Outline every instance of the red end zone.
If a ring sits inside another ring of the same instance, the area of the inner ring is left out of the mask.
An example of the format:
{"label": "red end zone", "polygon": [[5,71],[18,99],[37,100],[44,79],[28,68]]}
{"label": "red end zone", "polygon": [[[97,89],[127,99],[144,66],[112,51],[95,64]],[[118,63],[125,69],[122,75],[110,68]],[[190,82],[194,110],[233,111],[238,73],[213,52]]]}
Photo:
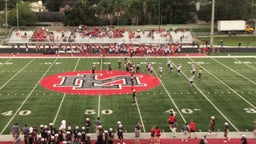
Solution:
{"label": "red end zone", "polygon": [[45,88],[53,91],[71,94],[88,95],[112,95],[132,93],[133,88],[138,92],[148,90],[154,88],[160,84],[160,82],[158,78],[154,76],[147,74],[138,73],[134,74],[134,79],[132,80],[129,72],[119,71],[114,71],[110,72],[106,70],[96,70],[95,74],[92,74],[91,71],[87,70],[88,71],[66,72],[62,73],[53,75],[46,77],[41,80],[40,85]]}

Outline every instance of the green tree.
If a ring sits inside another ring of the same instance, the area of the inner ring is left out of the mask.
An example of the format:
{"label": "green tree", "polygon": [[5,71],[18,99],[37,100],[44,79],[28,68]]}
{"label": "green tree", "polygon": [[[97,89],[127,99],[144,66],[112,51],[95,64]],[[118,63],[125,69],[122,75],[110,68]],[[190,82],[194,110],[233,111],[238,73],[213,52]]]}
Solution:
{"label": "green tree", "polygon": [[220,0],[216,0],[216,10],[215,19],[218,20],[227,20],[242,19],[247,20],[250,16],[250,6],[251,4],[249,0],[224,0],[226,1]]}
{"label": "green tree", "polygon": [[17,15],[18,17],[19,26],[23,26],[34,25],[37,21],[37,17],[35,13],[31,11],[30,3],[28,2],[19,2],[21,3],[17,3],[18,7],[18,16],[17,13],[17,7],[14,8],[10,10],[10,13],[8,18],[9,24],[9,25],[14,26],[18,25],[17,24]]}
{"label": "green tree", "polygon": [[44,3],[44,4],[49,11],[59,11],[60,4],[61,4],[63,0],[45,0]]}
{"label": "green tree", "polygon": [[102,22],[101,21],[97,16],[96,18],[96,5],[91,5],[84,3],[77,3],[75,7],[74,8],[70,10],[66,10],[64,13],[64,17],[63,19],[64,25],[75,26],[77,26],[81,24],[90,25],[98,25]]}
{"label": "green tree", "polygon": [[[215,0],[216,4],[215,5],[215,20],[236,20],[240,19],[247,20],[251,17],[251,10],[252,0]],[[211,1],[213,0],[209,0],[202,3],[202,4],[200,9],[198,13],[199,19],[209,21],[211,20]]]}

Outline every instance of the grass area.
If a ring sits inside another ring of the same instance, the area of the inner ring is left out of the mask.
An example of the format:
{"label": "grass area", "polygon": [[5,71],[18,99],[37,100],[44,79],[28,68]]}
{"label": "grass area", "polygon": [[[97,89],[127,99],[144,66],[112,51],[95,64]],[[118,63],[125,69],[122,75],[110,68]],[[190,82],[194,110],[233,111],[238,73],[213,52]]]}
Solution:
{"label": "grass area", "polygon": [[[81,127],[84,126],[84,118],[89,117],[93,123],[99,115],[103,124],[103,128],[116,127],[116,121],[122,121],[124,128],[129,132],[133,132],[136,121],[139,121],[144,124],[145,131],[148,132],[153,125],[159,125],[164,131],[170,131],[167,124],[168,114],[168,110],[172,109],[176,112],[177,120],[179,124],[179,131],[185,122],[193,120],[197,123],[197,131],[208,131],[209,118],[213,115],[217,118],[216,125],[217,130],[222,131],[224,122],[230,123],[230,131],[240,131],[253,130],[252,122],[255,118],[256,109],[255,92],[256,79],[255,77],[256,67],[255,58],[235,58],[230,57],[226,58],[171,58],[175,66],[174,71],[170,72],[166,65],[168,58],[148,58],[147,61],[151,62],[155,70],[152,75],[160,79],[161,83],[158,87],[150,90],[137,93],[137,106],[130,103],[132,99],[131,94],[127,94],[103,96],[80,95],[56,92],[45,89],[39,83],[42,78],[56,74],[66,72],[90,70],[92,65],[96,65],[96,70],[104,70],[108,69],[108,64],[111,63],[113,70],[118,70],[117,58],[76,58],[28,59],[17,59],[13,58],[9,59],[0,59],[0,99],[1,103],[0,112],[0,129],[3,134],[9,134],[11,125],[17,121],[21,127],[26,123],[37,127],[41,124],[47,124],[51,122],[55,122],[55,126],[58,128],[62,119],[66,119],[71,124],[73,128],[77,125]],[[195,85],[191,87],[187,78],[191,75],[191,65],[193,62],[196,66],[197,71],[201,68],[203,71],[203,77],[199,80],[197,72],[194,81]],[[141,72],[151,75],[147,71],[145,66],[146,58],[132,58],[132,63],[141,63]],[[182,64],[182,73],[179,77],[175,69],[178,64]],[[158,72],[158,66],[163,66],[165,70],[161,78]],[[123,66],[124,61],[121,58],[122,62],[122,70],[125,70]],[[90,132],[95,132],[93,125]]]}
{"label": "grass area", "polygon": [[[214,45],[219,45],[221,40],[223,41],[223,45],[226,46],[238,46],[239,43],[241,43],[241,46],[256,46],[256,40],[255,42],[256,36],[254,35],[240,35],[231,37],[224,35],[215,35],[214,40]],[[205,36],[201,37],[199,35],[199,38],[201,41],[206,40],[210,41],[210,37],[209,36]]]}

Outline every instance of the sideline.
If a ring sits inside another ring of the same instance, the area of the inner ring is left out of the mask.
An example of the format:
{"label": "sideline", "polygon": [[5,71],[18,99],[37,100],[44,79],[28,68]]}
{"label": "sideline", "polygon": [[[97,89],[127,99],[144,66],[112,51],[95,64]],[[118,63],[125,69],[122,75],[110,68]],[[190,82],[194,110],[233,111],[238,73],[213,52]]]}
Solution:
{"label": "sideline", "polygon": [[[239,139],[241,138],[241,134],[245,134],[248,139],[254,139],[252,140],[256,142],[256,139],[252,132],[240,132],[242,133],[234,132],[229,132],[229,138],[230,136],[231,140],[237,138],[235,139]],[[196,132],[196,133],[198,137],[198,141],[201,138],[205,135],[207,135],[207,139],[210,141],[212,139],[220,139],[224,140],[224,135],[223,137],[224,132],[217,132],[217,135],[214,135],[208,136],[208,132]],[[172,133],[170,132],[162,132],[161,139],[167,139],[172,140],[176,139],[181,140],[183,137],[183,133],[181,132],[177,132],[177,137],[175,138],[172,137]],[[12,135],[0,135],[0,142],[9,141],[13,141]],[[124,133],[124,141],[130,139],[135,139],[134,137],[134,133]],[[150,137],[150,133],[146,133],[142,132],[141,135],[141,139],[149,139]],[[91,138],[92,140],[96,140],[96,133],[91,133]],[[20,137],[23,142],[23,135],[20,136]]]}

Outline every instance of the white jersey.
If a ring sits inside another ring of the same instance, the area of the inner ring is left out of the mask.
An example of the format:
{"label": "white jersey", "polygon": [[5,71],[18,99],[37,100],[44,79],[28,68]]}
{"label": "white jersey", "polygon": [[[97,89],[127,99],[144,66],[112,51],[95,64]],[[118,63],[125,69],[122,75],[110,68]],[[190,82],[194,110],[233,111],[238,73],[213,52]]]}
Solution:
{"label": "white jersey", "polygon": [[159,72],[162,73],[163,71],[163,67],[161,65],[159,68]]}
{"label": "white jersey", "polygon": [[177,69],[179,70],[177,71],[181,71],[181,65],[178,65]]}

